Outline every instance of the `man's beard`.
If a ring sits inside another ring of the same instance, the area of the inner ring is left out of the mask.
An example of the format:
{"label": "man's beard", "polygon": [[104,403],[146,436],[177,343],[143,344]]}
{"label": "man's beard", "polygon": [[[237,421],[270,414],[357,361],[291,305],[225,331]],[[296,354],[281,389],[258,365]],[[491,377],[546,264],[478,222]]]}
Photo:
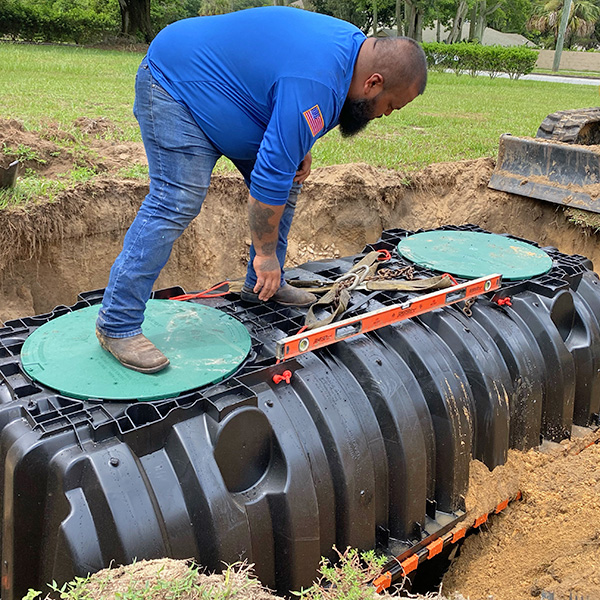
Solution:
{"label": "man's beard", "polygon": [[354,136],[365,128],[369,121],[374,118],[374,106],[376,98],[370,100],[366,99],[355,100],[346,98],[338,120],[341,134],[344,137]]}

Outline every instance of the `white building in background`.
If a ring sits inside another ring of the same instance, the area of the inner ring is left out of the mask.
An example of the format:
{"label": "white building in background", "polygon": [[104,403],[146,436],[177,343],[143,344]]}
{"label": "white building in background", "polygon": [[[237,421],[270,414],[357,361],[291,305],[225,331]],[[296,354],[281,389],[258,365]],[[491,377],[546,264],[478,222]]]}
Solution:
{"label": "white building in background", "polygon": [[[482,43],[484,45],[517,46],[523,46],[536,47],[535,44],[520,34],[510,33],[504,33],[491,28],[487,27],[484,32]],[[422,41],[427,43],[436,42],[436,25],[423,29],[423,37]],[[378,37],[396,37],[396,29],[382,28],[378,30]],[[463,23],[461,40],[468,40],[469,30],[469,21]],[[450,32],[442,27],[440,37],[440,41],[444,42]],[[368,35],[373,35],[371,30]]]}

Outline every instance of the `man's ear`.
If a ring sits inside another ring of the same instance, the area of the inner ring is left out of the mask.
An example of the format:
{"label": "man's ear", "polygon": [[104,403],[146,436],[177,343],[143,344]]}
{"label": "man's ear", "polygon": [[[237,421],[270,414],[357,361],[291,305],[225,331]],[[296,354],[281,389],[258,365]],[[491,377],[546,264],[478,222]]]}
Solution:
{"label": "man's ear", "polygon": [[363,91],[365,98],[370,99],[374,98],[376,96],[383,90],[384,80],[383,76],[379,73],[373,73],[370,77],[365,80],[363,87]]}

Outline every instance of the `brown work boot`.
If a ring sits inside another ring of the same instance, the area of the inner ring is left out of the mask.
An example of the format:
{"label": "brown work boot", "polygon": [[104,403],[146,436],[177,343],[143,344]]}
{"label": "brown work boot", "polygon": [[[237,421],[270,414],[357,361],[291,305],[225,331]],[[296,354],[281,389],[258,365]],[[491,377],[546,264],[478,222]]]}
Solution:
{"label": "brown work boot", "polygon": [[106,336],[98,329],[96,329],[96,335],[102,348],[109,352],[124,366],[130,369],[143,373],[149,374],[157,372],[169,365],[169,359],[149,340],[142,334],[137,335],[125,338],[115,338]]}
{"label": "brown work boot", "polygon": [[[316,302],[317,298],[314,294],[285,283],[278,290],[269,300],[274,301],[282,305],[291,306],[306,307]],[[254,293],[251,289],[244,286],[241,292],[241,296],[242,300],[252,303],[258,303],[262,302],[259,298],[257,293]]]}

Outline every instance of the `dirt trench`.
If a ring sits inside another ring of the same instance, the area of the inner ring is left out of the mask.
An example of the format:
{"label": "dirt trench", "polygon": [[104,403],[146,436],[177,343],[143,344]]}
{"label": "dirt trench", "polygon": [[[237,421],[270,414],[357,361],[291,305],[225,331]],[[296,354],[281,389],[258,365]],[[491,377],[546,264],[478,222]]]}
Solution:
{"label": "dirt trench", "polygon": [[[47,312],[55,306],[74,302],[79,292],[105,287],[110,268],[121,247],[123,237],[147,191],[147,180],[119,177],[119,169],[146,162],[141,144],[112,142],[96,136],[110,129],[110,123],[82,119],[75,125],[89,137],[88,150],[65,148],[72,135],[52,128],[42,133],[24,131],[17,121],[0,122],[0,147],[15,147],[19,144],[31,150],[24,166],[52,179],[81,164],[99,173],[99,177],[60,193],[55,201],[8,208],[0,211],[0,321]],[[376,169],[364,163],[316,168],[302,190],[289,240],[288,265],[328,257],[359,253],[366,243],[376,241],[383,229],[399,227],[414,230],[452,224],[473,223],[498,234],[506,232],[570,253],[583,254],[600,265],[599,236],[570,222],[568,213],[553,205],[488,189],[487,185],[494,165],[492,159],[434,164],[408,178],[400,172]],[[214,174],[210,190],[201,213],[175,245],[171,258],[157,281],[156,288],[180,285],[188,291],[198,290],[224,279],[241,277],[244,273],[250,241],[246,213],[247,190],[237,173]]]}

